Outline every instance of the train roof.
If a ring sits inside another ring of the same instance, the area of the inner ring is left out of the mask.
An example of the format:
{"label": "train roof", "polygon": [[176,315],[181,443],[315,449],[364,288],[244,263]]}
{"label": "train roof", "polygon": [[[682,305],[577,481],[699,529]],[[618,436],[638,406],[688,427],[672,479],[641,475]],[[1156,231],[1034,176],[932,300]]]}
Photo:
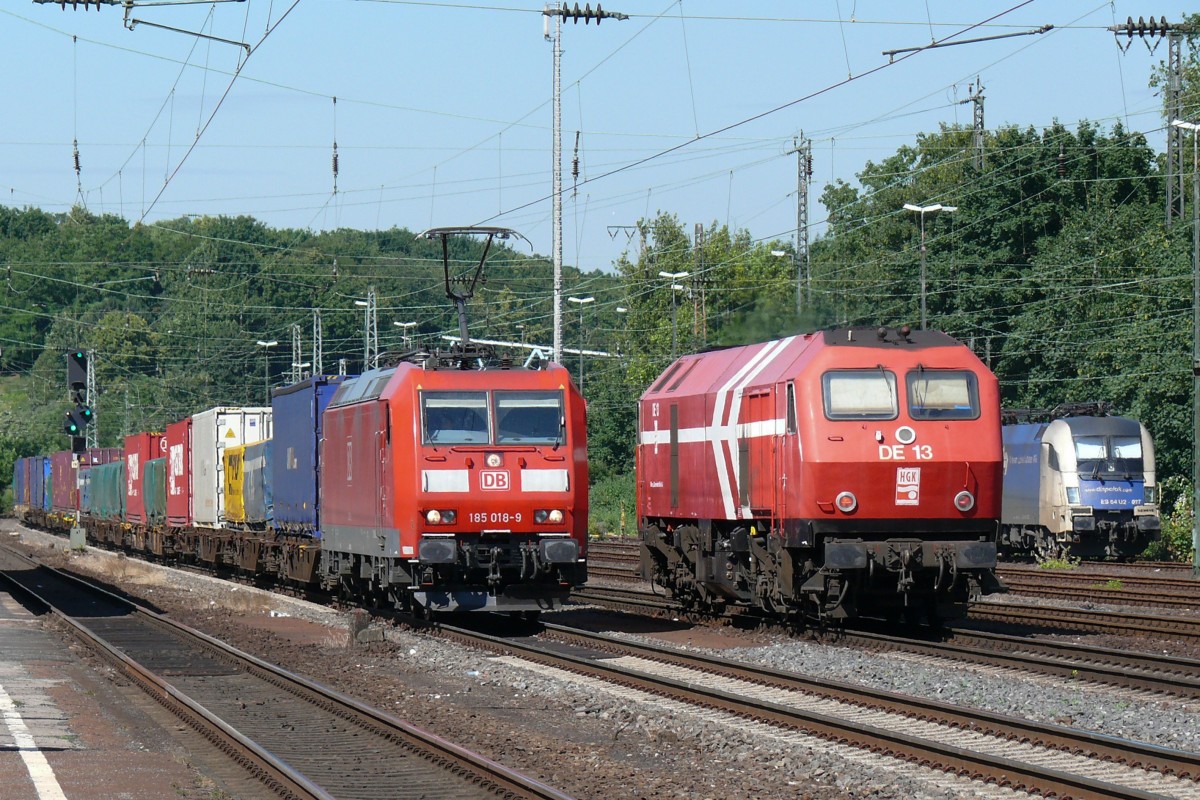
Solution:
{"label": "train roof", "polygon": [[760,343],[731,347],[683,356],[670,365],[650,386],[641,397],[645,399],[665,393],[683,395],[711,391],[722,377],[730,379],[737,375],[742,386],[759,386],[778,382],[797,375],[797,362],[807,354],[821,349],[852,348],[856,350],[913,351],[940,348],[966,348],[962,343],[940,331],[912,331],[905,327],[899,328],[854,327],[833,329]]}

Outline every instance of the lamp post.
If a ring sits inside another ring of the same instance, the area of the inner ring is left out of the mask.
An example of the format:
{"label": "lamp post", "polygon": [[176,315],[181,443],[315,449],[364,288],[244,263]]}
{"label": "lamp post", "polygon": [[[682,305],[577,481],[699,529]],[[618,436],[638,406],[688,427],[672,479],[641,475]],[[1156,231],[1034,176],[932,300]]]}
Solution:
{"label": "lamp post", "polygon": [[1193,243],[1192,251],[1193,263],[1193,362],[1192,366],[1193,380],[1193,499],[1192,508],[1193,518],[1192,535],[1193,557],[1193,574],[1200,577],[1200,163],[1197,148],[1200,137],[1200,124],[1172,119],[1171,126],[1190,131],[1193,137],[1192,225]]}
{"label": "lamp post", "polygon": [[264,380],[265,406],[270,406],[269,371],[269,349],[278,345],[278,341],[274,340],[268,341],[258,340],[257,345],[263,348],[264,356]]}
{"label": "lamp post", "polygon": [[927,318],[926,309],[926,261],[925,218],[926,214],[935,214],[939,212],[957,212],[957,206],[944,206],[940,204],[935,204],[927,206],[919,206],[905,203],[903,209],[919,214],[920,224],[920,329],[925,331]]}
{"label": "lamp post", "polygon": [[686,271],[676,272],[659,271],[659,276],[671,280],[672,300],[672,361],[675,361],[677,350],[677,312],[676,291],[684,289],[683,286],[672,282],[680,278],[688,277],[690,273]]}
{"label": "lamp post", "polygon": [[408,333],[409,329],[416,326],[418,322],[404,322],[394,321],[393,325],[402,328],[402,343],[406,351],[411,350],[411,341]]}
{"label": "lamp post", "polygon": [[577,304],[579,305],[580,325],[580,351],[579,355],[580,383],[580,393],[583,394],[584,382],[584,357],[583,353],[584,335],[584,325],[583,311],[586,304],[594,302],[594,297],[590,296],[583,298],[571,296],[567,298],[568,302]]}

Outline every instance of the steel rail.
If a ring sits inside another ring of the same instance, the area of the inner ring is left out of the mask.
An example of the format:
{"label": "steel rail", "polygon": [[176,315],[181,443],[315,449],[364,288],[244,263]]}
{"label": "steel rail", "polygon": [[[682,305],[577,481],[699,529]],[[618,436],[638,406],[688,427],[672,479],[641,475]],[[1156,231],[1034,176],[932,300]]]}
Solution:
{"label": "steel rail", "polygon": [[[287,692],[320,707],[423,756],[459,781],[484,788],[490,783],[501,796],[549,800],[573,800],[570,796],[508,767],[339,692],[250,655],[201,632],[167,618],[70,573],[55,570],[22,553],[0,546],[0,552],[47,571],[85,591],[101,595],[109,602],[122,605],[150,625],[192,643]],[[334,800],[334,797],[277,756],[244,735],[172,684],[124,653],[32,588],[0,567],[0,576],[50,610],[79,638],[159,701],[244,765],[282,797]]]}
{"label": "steel rail", "polygon": [[[1076,798],[1127,797],[1155,797],[1160,795],[947,744],[831,715],[734,694],[691,682],[634,670],[596,658],[459,628],[440,626],[441,633],[471,644],[658,695],[796,729],[957,774],[977,776],[1001,785]],[[908,710],[903,716],[985,733],[1008,724],[1013,742],[1034,740],[1049,749],[1090,752],[1097,758],[1135,765],[1153,764],[1163,773],[1189,777],[1200,774],[1200,756],[1055,726],[1042,725],[860,687],[834,688],[831,683],[746,665],[578,630],[546,625],[549,630],[583,639],[588,649],[631,652],[643,658],[658,660],[671,659],[671,664],[696,664],[698,669],[762,683],[778,682],[782,686],[832,699],[831,693],[847,692],[844,702],[877,707],[884,702],[903,704]],[[1048,744],[1058,738],[1059,746]]]}

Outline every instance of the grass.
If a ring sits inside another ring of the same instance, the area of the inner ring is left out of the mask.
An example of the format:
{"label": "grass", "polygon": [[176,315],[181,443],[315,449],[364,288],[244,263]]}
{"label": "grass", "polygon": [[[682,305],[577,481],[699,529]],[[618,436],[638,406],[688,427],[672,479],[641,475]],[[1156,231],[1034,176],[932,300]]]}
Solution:
{"label": "grass", "polygon": [[1110,579],[1105,582],[1094,584],[1091,588],[1111,590],[1119,590],[1123,588],[1123,581],[1119,579]]}
{"label": "grass", "polygon": [[1077,568],[1080,562],[1079,559],[1072,559],[1068,558],[1048,559],[1038,564],[1039,568],[1050,570],[1073,570]]}

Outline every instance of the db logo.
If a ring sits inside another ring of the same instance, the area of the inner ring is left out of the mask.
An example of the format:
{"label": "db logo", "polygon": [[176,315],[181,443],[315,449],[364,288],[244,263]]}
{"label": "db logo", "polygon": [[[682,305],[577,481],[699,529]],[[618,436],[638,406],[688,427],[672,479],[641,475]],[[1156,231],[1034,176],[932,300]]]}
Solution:
{"label": "db logo", "polygon": [[497,470],[493,471],[481,471],[480,476],[481,490],[508,490],[510,487],[510,476],[508,471],[502,470]]}

